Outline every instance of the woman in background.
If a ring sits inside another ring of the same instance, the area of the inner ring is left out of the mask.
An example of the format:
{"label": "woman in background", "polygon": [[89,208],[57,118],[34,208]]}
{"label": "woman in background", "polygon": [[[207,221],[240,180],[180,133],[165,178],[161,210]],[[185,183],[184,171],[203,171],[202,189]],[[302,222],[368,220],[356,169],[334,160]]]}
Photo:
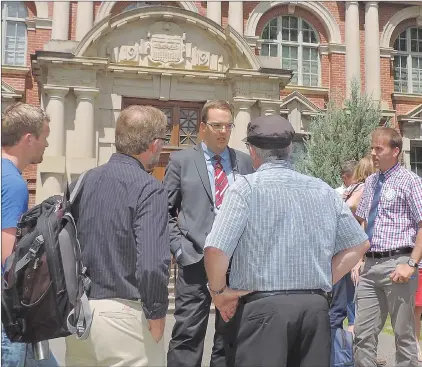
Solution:
{"label": "woman in background", "polygon": [[[352,212],[354,214],[358,206],[364,190],[365,181],[371,174],[375,173],[375,168],[371,156],[368,155],[361,159],[355,167],[352,178],[352,183],[343,194],[343,199],[348,205]],[[355,293],[355,277],[350,273],[346,275],[347,301],[347,306],[348,330],[353,333],[354,331],[355,309],[354,297]]]}

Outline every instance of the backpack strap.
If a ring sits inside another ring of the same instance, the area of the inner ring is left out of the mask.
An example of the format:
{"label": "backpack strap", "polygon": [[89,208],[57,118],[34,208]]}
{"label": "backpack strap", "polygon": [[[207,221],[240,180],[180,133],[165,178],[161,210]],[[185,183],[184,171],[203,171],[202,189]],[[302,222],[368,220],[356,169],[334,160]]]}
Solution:
{"label": "backpack strap", "polygon": [[88,171],[84,171],[86,172],[81,173],[75,185],[70,194],[70,196],[69,200],[70,204],[74,204],[73,203],[77,198],[80,192],[84,178],[85,178]]}

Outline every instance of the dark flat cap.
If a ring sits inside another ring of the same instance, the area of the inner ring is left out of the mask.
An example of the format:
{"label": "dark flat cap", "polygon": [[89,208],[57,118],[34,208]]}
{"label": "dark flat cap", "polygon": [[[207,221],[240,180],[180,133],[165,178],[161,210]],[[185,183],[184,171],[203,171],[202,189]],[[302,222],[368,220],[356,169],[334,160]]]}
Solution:
{"label": "dark flat cap", "polygon": [[289,121],[279,115],[273,115],[269,116],[262,116],[252,119],[249,123],[247,129],[247,137],[243,141],[251,144],[259,148],[268,149],[281,149],[289,146],[294,136],[295,132]]}

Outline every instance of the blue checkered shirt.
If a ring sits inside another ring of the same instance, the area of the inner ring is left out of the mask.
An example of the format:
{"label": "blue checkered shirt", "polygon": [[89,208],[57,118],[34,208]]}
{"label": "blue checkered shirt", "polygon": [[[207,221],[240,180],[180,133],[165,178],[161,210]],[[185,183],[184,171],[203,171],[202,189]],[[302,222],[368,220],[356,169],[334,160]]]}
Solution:
{"label": "blue checkered shirt", "polygon": [[[422,220],[422,179],[414,173],[397,164],[385,172],[385,180],[382,187],[380,200],[378,205],[377,216],[375,220],[370,251],[379,252],[414,246],[418,229],[418,225]],[[367,178],[362,198],[356,211],[357,216],[367,221],[377,182],[379,177],[379,173],[375,173]]]}
{"label": "blue checkered shirt", "polygon": [[289,163],[282,161],[271,163],[265,163],[253,174],[239,177],[227,191],[221,208],[214,222],[212,230],[206,240],[205,247],[215,247],[225,252],[229,257],[233,256],[230,278],[230,287],[237,289],[268,291],[274,290],[321,289],[330,292],[332,285],[331,261],[334,254],[357,245],[367,240],[367,236],[337,192],[321,180],[306,176],[294,171]]}

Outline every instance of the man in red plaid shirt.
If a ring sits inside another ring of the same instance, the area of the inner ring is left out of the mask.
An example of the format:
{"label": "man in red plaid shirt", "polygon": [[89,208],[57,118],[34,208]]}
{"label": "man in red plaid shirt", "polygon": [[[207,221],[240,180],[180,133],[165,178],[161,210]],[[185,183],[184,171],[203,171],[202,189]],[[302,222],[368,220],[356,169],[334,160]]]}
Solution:
{"label": "man in red plaid shirt", "polygon": [[380,170],[368,178],[365,184],[364,192],[356,213],[359,220],[365,223],[365,228],[372,247],[367,251],[365,264],[359,276],[360,263],[352,270],[355,277],[360,276],[357,290],[355,330],[356,336],[355,353],[356,367],[375,367],[378,336],[383,327],[388,314],[390,314],[396,341],[396,366],[405,367],[418,367],[416,341],[414,335],[414,325],[413,312],[418,279],[416,275],[418,264],[422,256],[422,178],[400,166],[398,161],[402,148],[402,138],[396,130],[382,127],[375,130],[372,136],[371,152],[374,164]]}

